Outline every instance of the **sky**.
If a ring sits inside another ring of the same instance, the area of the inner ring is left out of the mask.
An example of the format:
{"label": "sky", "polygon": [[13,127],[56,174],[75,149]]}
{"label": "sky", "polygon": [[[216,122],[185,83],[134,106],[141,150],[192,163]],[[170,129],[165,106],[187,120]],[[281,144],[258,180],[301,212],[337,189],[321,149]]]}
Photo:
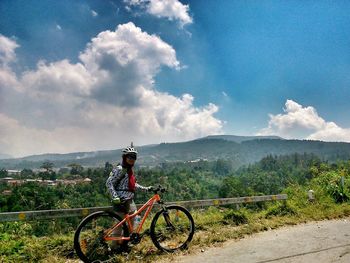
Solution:
{"label": "sky", "polygon": [[277,135],[287,139],[300,139],[350,142],[350,28],[349,1],[235,1],[133,0],[84,0],[68,1],[0,0],[0,153],[20,157],[33,154],[104,150],[125,147],[132,141],[137,145],[184,141],[215,134],[254,135]]}

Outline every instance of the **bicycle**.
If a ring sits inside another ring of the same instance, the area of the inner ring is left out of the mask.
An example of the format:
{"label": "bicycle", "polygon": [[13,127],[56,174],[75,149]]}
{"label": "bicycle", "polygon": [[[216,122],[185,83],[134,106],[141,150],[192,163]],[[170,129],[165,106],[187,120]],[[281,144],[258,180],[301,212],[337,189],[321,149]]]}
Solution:
{"label": "bicycle", "polygon": [[[133,214],[125,214],[123,219],[114,211],[99,211],[91,214],[83,219],[76,230],[74,237],[74,247],[80,259],[85,262],[96,262],[109,259],[117,254],[122,252],[129,248],[129,242],[134,245],[140,243],[142,238],[145,234],[149,234],[154,245],[160,250],[164,252],[173,252],[182,249],[186,249],[193,237],[195,229],[194,221],[190,213],[186,208],[176,205],[165,205],[158,193],[165,193],[165,188],[159,186],[153,190],[155,194]],[[161,208],[154,216],[149,229],[141,233],[143,225],[147,218],[155,203],[159,204]],[[141,214],[144,210],[145,212],[138,226],[133,227],[133,218]]]}

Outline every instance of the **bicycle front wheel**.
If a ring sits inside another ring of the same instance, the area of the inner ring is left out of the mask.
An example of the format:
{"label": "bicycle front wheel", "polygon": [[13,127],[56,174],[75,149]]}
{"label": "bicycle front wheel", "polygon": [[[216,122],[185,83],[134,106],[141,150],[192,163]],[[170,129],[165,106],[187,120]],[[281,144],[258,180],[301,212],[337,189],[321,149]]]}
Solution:
{"label": "bicycle front wheel", "polygon": [[153,242],[157,248],[163,251],[168,252],[173,252],[180,249],[186,249],[189,243],[193,237],[195,228],[193,219],[189,211],[183,207],[175,205],[171,205],[166,207],[160,211],[156,213],[152,221],[150,231],[150,235]]}
{"label": "bicycle front wheel", "polygon": [[[108,230],[109,230],[123,219],[115,213],[109,212],[99,211],[88,216],[81,222],[76,231],[74,237],[74,247],[80,259],[85,262],[104,261],[110,259],[115,253],[122,252],[127,244],[127,241],[116,240],[108,241],[104,238]],[[125,237],[129,236],[128,226],[125,223],[114,230],[110,235],[112,237]]]}

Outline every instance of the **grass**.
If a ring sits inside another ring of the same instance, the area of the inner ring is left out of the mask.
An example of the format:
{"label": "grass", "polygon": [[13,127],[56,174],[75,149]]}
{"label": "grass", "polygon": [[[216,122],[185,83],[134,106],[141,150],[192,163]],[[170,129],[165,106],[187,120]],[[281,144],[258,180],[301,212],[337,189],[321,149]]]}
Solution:
{"label": "grass", "polygon": [[[321,194],[315,202],[310,203],[305,195],[305,189],[295,187],[285,190],[289,197],[288,201],[266,203],[260,208],[256,205],[249,205],[238,210],[227,207],[210,207],[206,209],[191,210],[196,226],[196,231],[194,237],[188,250],[170,254],[161,253],[154,246],[149,237],[145,236],[141,243],[135,246],[131,252],[127,255],[116,257],[113,262],[169,262],[181,255],[199,252],[211,246],[217,246],[228,240],[237,239],[259,232],[274,229],[288,225],[294,225],[311,221],[315,221],[340,218],[350,216],[350,205],[348,202],[338,204],[331,198]],[[20,230],[29,226],[25,224],[21,225],[16,225],[16,231],[10,232],[0,231],[0,262],[9,263],[16,262],[26,262],[75,263],[79,262],[73,250],[73,233],[40,237],[24,235],[25,231]]]}

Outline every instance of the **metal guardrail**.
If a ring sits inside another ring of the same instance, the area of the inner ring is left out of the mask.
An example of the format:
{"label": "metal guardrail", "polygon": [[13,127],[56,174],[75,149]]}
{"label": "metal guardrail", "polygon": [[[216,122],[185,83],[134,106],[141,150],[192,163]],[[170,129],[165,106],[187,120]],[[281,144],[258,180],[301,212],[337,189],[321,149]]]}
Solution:
{"label": "metal guardrail", "polygon": [[[108,210],[112,209],[112,206],[107,206],[103,207],[76,208],[70,209],[46,210],[31,211],[11,212],[0,213],[0,222],[19,221],[28,221],[50,219],[72,217],[84,217],[94,212],[104,210]],[[209,199],[203,200],[178,201],[176,202],[168,202],[165,204],[169,205],[173,204],[180,205],[190,208],[212,206],[216,206],[234,204],[238,204],[260,202],[270,201],[285,200],[288,198],[286,194],[281,194],[279,195],[255,196],[246,197],[230,198]],[[139,203],[138,207],[142,206]]]}

